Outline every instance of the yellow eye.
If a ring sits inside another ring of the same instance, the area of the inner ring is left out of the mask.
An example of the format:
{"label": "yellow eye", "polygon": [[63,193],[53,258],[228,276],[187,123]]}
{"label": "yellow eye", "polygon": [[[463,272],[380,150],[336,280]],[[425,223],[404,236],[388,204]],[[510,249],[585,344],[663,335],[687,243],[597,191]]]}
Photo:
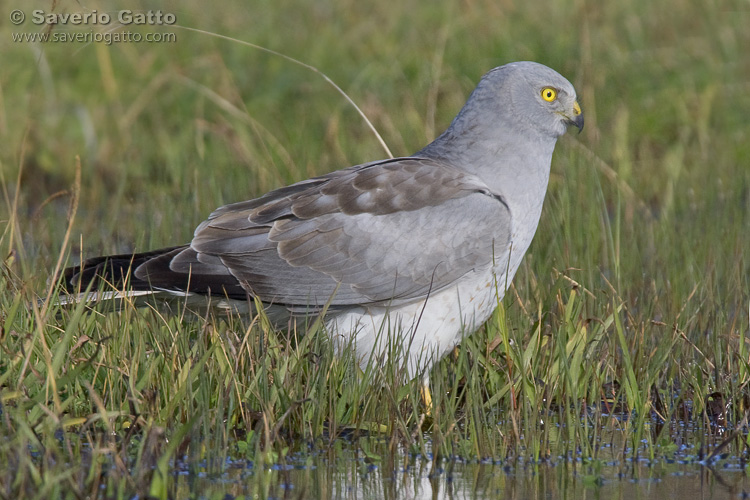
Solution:
{"label": "yellow eye", "polygon": [[557,97],[557,90],[553,88],[549,87],[544,87],[541,92],[541,95],[544,100],[548,102],[553,102]]}

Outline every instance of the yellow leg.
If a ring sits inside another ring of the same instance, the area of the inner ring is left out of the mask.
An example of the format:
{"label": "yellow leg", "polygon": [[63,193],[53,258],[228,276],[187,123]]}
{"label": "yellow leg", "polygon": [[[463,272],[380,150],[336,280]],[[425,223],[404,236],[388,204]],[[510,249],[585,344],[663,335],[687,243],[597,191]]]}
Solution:
{"label": "yellow leg", "polygon": [[432,411],[432,398],[428,383],[427,381],[424,381],[420,391],[422,399],[426,409],[425,412],[427,415],[431,415]]}

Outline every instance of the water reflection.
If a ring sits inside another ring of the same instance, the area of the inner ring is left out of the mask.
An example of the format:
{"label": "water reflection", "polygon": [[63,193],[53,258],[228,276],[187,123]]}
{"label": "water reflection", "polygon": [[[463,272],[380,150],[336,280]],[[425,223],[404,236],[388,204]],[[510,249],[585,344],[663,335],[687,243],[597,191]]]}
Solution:
{"label": "water reflection", "polygon": [[277,464],[260,468],[248,462],[228,462],[220,474],[212,475],[198,469],[176,475],[173,493],[173,498],[259,498],[297,499],[318,498],[351,499],[478,499],[491,498],[526,499],[531,498],[656,499],[667,498],[714,499],[746,497],[749,486],[744,462],[738,458],[724,458],[709,466],[685,454],[676,453],[649,460],[616,460],[611,457],[588,461],[563,458],[534,465],[521,459],[500,461],[468,462],[457,460],[444,460],[438,465],[424,457],[401,454],[393,456],[384,455],[376,462],[364,457],[354,446],[338,446],[335,451],[288,457],[283,465]]}

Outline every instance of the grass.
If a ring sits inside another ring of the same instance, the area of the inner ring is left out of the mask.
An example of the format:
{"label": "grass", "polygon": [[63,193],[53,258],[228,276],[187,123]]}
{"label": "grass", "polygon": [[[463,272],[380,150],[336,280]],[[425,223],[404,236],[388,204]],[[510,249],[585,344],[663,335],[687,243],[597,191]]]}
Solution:
{"label": "grass", "polygon": [[[747,338],[750,309],[750,131],[745,110],[750,109],[749,10],[743,2],[712,5],[676,0],[661,3],[627,0],[605,8],[594,2],[501,4],[481,1],[437,8],[408,1],[369,6],[358,3],[275,4],[253,11],[239,3],[209,13],[199,1],[164,2],[162,11],[177,13],[178,23],[245,40],[304,61],[328,75],[364,110],[395,156],[415,151],[445,128],[483,72],[509,60],[534,59],[558,69],[577,86],[587,121],[585,132],[558,143],[547,201],[537,236],[507,297],[492,319],[431,373],[435,412],[423,422],[417,387],[395,366],[360,373],[349,356],[337,360],[324,334],[300,337],[271,329],[262,318],[186,318],[127,307],[119,314],[28,307],[55,290],[45,282],[60,258],[69,263],[84,255],[141,250],[183,242],[212,209],[312,175],[386,156],[378,141],[355,110],[317,74],[275,56],[236,43],[178,29],[174,44],[11,44],[9,24],[0,29],[4,70],[0,76],[0,291],[0,498],[181,496],[174,468],[220,474],[229,461],[248,460],[256,473],[242,494],[265,497],[285,479],[276,467],[315,453],[341,454],[346,439],[365,462],[387,468],[401,457],[424,456],[438,469],[453,459],[546,462],[572,456],[588,460],[667,456],[686,439],[705,457],[723,443],[721,452],[746,459],[749,365]],[[124,7],[103,1],[86,7],[108,12]],[[75,218],[68,220],[74,192],[78,192]],[[334,494],[317,475],[310,484]]]}

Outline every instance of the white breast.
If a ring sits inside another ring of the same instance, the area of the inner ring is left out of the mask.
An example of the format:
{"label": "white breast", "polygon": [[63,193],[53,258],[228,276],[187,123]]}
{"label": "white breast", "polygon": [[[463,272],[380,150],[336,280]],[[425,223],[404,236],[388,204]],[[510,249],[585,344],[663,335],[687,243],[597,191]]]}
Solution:
{"label": "white breast", "polygon": [[462,340],[463,336],[471,333],[488,319],[505,290],[504,283],[497,282],[491,269],[465,276],[453,286],[433,294],[429,298],[397,307],[359,307],[330,318],[326,323],[338,352],[350,345],[355,349],[358,360],[364,369],[370,361],[384,367],[387,358],[404,364],[410,379],[425,372]]}

